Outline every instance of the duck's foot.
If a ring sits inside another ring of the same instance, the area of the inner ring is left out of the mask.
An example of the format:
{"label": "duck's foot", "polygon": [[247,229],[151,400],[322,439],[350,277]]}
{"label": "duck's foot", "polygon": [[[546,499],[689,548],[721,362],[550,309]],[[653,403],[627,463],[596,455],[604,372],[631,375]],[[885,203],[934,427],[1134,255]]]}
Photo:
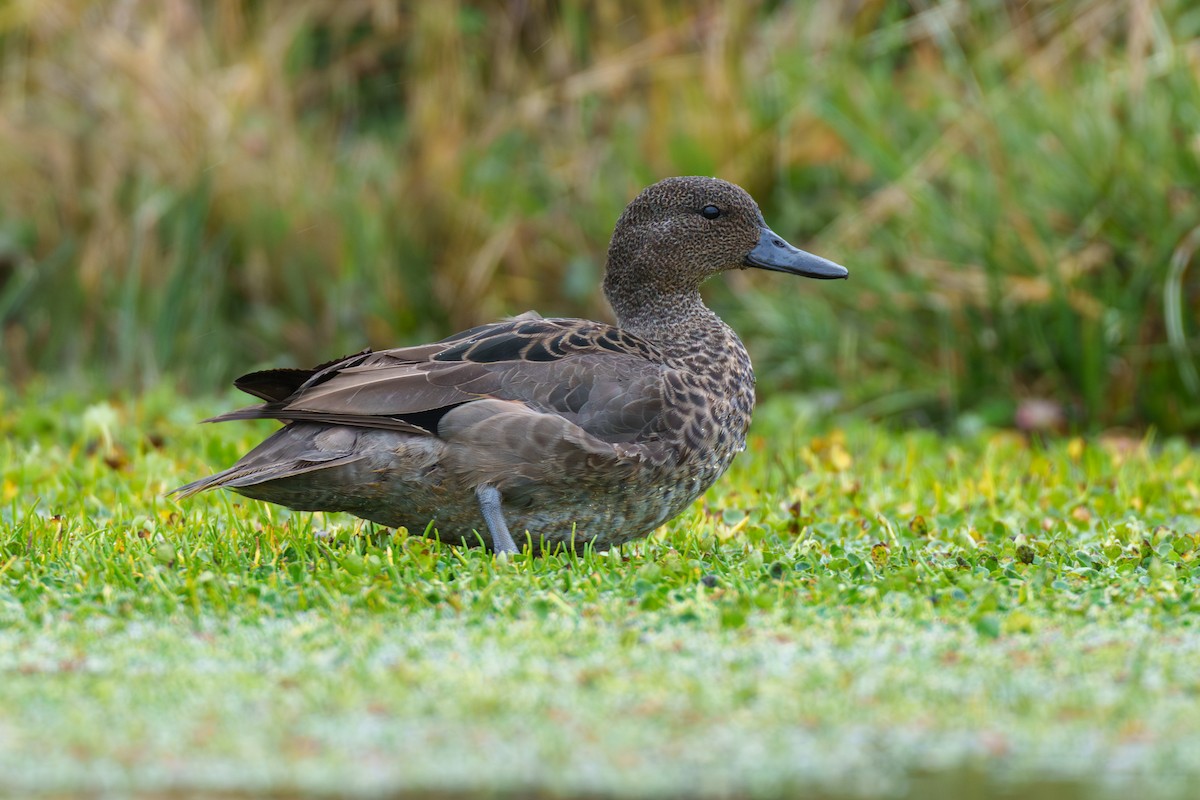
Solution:
{"label": "duck's foot", "polygon": [[481,511],[492,538],[492,545],[494,553],[509,553],[516,554],[518,550],[503,516],[501,504],[501,495],[498,489],[489,485],[481,485],[476,488],[476,493]]}

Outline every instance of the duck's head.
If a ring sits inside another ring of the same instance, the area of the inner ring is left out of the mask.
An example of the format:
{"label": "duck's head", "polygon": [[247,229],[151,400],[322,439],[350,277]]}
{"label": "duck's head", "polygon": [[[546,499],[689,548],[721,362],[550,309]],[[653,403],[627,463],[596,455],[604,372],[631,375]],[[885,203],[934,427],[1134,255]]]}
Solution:
{"label": "duck's head", "polygon": [[639,288],[651,288],[658,292],[694,291],[703,280],[714,274],[731,269],[758,268],[820,279],[846,278],[849,272],[842,266],[792,246],[768,227],[756,203],[745,190],[728,182],[708,177],[673,177],[646,187],[625,209],[617,223],[610,246],[604,289],[611,300]]}

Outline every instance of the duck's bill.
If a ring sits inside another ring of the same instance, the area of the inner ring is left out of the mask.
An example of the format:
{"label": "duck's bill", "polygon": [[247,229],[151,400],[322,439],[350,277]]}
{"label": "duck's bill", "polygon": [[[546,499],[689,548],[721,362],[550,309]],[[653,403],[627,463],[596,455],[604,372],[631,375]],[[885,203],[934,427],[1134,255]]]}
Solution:
{"label": "duck's bill", "polygon": [[833,262],[794,247],[767,227],[763,227],[758,244],[747,255],[745,261],[748,266],[793,274],[819,279],[844,279],[848,277],[848,269]]}

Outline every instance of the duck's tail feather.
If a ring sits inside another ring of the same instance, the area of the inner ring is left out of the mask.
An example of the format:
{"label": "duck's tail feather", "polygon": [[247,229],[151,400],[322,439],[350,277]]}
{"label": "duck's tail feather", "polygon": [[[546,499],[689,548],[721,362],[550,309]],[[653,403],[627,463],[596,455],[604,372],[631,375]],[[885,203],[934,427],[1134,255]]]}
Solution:
{"label": "duck's tail feather", "polygon": [[170,491],[167,495],[183,498],[211,489],[222,487],[235,490],[349,464],[363,459],[366,454],[355,449],[359,431],[352,428],[328,428],[324,426],[288,426],[274,433],[228,469],[186,484]]}

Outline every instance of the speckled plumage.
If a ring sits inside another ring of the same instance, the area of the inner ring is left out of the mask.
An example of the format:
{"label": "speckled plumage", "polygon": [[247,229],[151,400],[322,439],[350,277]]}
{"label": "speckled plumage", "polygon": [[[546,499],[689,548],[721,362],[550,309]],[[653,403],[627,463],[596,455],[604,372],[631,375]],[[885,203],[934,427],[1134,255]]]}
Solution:
{"label": "speckled plumage", "polygon": [[221,485],[248,496],[303,510],[346,511],[379,524],[438,535],[443,540],[493,545],[475,489],[486,485],[499,490],[503,515],[519,544],[528,539],[537,548],[559,545],[608,547],[645,535],[683,510],[724,472],[744,443],[754,403],[754,377],[749,356],[735,333],[701,302],[699,285],[723,270],[753,266],[822,278],[845,277],[845,269],[790,247],[767,228],[754,201],[739,187],[712,178],[667,178],[643,191],[620,215],[610,246],[603,288],[617,316],[618,326],[576,319],[544,319],[531,312],[511,320],[477,327],[436,343],[354,355],[311,370],[270,370],[241,377],[235,385],[266,402],[215,419],[273,418],[286,425],[227,470],[175,490],[184,496]]}

